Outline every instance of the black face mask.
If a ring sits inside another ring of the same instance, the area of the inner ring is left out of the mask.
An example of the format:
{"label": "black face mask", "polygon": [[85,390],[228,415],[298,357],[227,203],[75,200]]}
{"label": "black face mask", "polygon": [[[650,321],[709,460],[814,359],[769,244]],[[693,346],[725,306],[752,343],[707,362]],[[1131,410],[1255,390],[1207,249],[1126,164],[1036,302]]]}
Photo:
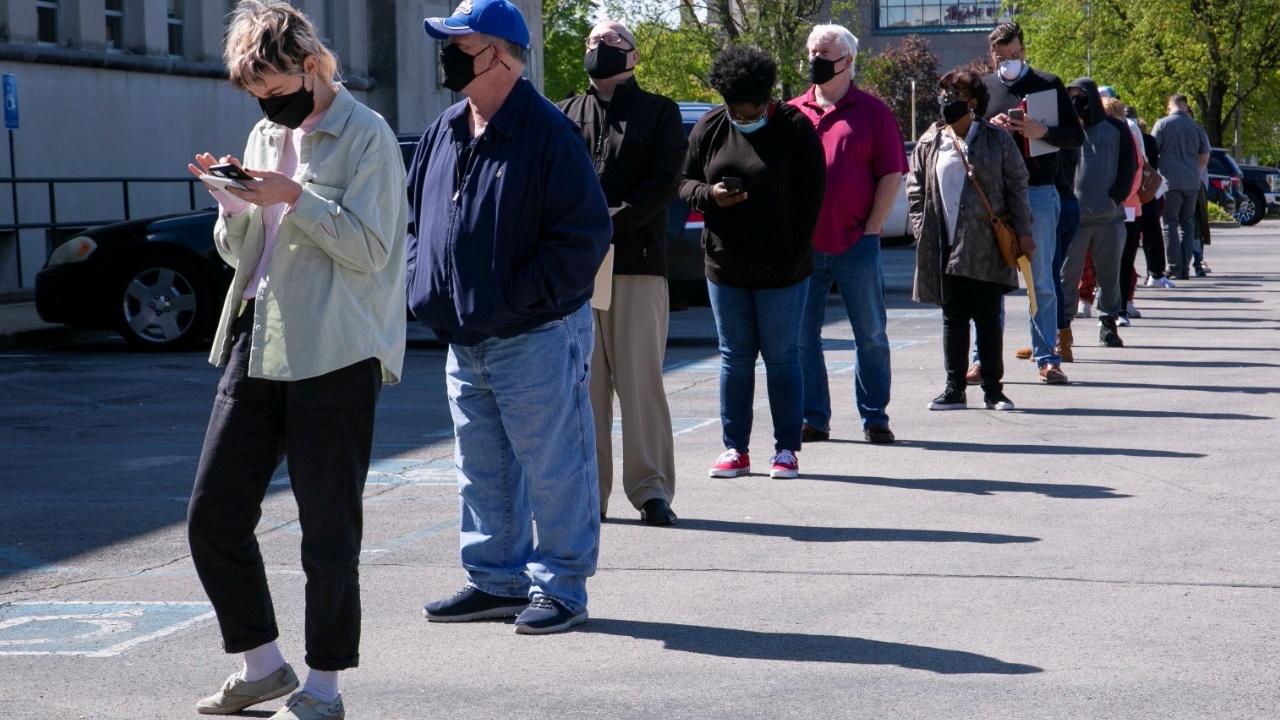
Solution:
{"label": "black face mask", "polygon": [[613,77],[626,71],[627,55],[630,51],[608,45],[602,42],[587,52],[584,61],[584,69],[590,77],[601,80]]}
{"label": "black face mask", "polygon": [[451,43],[445,46],[440,53],[440,62],[444,74],[443,85],[452,92],[459,93],[480,75],[485,73],[476,73],[474,67],[474,60],[485,50],[482,50],[474,55],[469,55],[458,46]]}
{"label": "black face mask", "polygon": [[835,70],[835,65],[839,60],[830,60],[819,57],[810,58],[809,77],[811,83],[817,85],[823,84],[831,80],[838,74]]}
{"label": "black face mask", "polygon": [[314,99],[313,92],[305,87],[305,82],[302,88],[293,93],[265,98],[259,98],[259,104],[267,119],[273,122],[292,129],[298,128],[302,123],[314,110]]}
{"label": "black face mask", "polygon": [[1072,96],[1072,102],[1078,115],[1081,119],[1086,121],[1089,119],[1090,111],[1090,103],[1087,96]]}
{"label": "black face mask", "polygon": [[968,115],[970,111],[967,100],[956,100],[948,102],[941,99],[939,103],[944,122],[948,125],[951,125]]}

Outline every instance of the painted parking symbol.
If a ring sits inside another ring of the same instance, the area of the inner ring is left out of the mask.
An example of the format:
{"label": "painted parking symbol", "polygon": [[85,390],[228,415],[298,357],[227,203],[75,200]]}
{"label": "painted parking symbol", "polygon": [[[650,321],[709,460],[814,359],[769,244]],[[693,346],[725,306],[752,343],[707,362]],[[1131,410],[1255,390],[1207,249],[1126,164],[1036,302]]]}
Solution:
{"label": "painted parking symbol", "polygon": [[0,655],[68,655],[88,657],[113,657],[141,644],[178,632],[213,618],[214,614],[209,604],[201,602],[80,602],[29,601],[0,604]]}

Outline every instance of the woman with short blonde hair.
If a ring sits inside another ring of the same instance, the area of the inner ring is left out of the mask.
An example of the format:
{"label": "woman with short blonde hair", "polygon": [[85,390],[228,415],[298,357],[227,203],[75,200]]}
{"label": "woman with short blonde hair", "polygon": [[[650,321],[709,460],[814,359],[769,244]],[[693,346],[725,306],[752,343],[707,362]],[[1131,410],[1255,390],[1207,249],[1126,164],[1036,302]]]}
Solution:
{"label": "woman with short blonde hair", "polygon": [[187,514],[189,539],[195,567],[218,617],[225,651],[242,654],[243,669],[196,707],[203,714],[231,714],[294,691],[300,683],[277,646],[278,629],[254,531],[272,475],[286,456],[302,534],[302,563],[306,576],[306,683],[273,718],[292,720],[334,719],[345,716],[336,673],[357,665],[360,624],[358,566],[362,531],[362,492],[370,460],[376,401],[382,384],[398,382],[403,361],[405,324],[404,243],[407,220],[405,173],[397,140],[384,120],[341,87],[336,57],[324,46],[309,18],[287,3],[273,0],[241,0],[230,17],[224,57],[232,85],[256,97],[265,116],[250,133],[243,159],[200,153],[188,169],[208,183],[220,207],[214,234],[216,249],[235,272],[215,334],[210,361],[223,368]]}

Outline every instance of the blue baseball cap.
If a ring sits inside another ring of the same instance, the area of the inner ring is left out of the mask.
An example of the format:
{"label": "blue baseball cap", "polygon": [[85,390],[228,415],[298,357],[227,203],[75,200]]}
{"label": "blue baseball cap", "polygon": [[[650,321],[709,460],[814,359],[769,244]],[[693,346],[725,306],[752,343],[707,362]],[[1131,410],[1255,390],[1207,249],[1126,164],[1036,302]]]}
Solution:
{"label": "blue baseball cap", "polygon": [[451,16],[444,18],[424,18],[424,28],[427,34],[436,39],[443,40],[453,36],[481,33],[507,40],[527,49],[530,43],[529,30],[519,9],[510,0],[463,0]]}

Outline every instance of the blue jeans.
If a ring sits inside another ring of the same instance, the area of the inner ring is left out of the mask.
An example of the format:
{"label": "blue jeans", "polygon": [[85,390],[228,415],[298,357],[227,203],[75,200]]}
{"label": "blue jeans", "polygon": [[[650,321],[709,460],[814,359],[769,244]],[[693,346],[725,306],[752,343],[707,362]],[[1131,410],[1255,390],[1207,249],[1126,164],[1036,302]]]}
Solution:
{"label": "blue jeans", "polygon": [[802,405],[802,377],[798,354],[799,327],[808,283],[807,279],[791,286],[773,289],[735,288],[708,281],[709,294],[717,329],[721,359],[720,382],[720,408],[723,442],[726,448],[747,452],[752,430],[756,359],[763,355],[776,450],[798,451],[801,447]]}
{"label": "blue jeans", "polygon": [[888,425],[887,405],[890,399],[891,372],[880,242],[879,236],[867,235],[841,255],[816,252],[800,332],[800,359],[804,380],[804,423],[824,432],[829,432],[832,412],[827,374],[821,336],[829,294],[833,283],[839,288],[854,335],[856,352],[854,397],[864,429],[870,425]]}
{"label": "blue jeans", "polygon": [[1060,196],[1061,209],[1058,226],[1058,237],[1053,262],[1053,266],[1058,314],[1058,329],[1069,329],[1075,313],[1076,307],[1067,307],[1063,297],[1061,276],[1070,246],[1076,235],[1080,220],[1080,209],[1078,200],[1074,195]]}
{"label": "blue jeans", "polygon": [[1033,221],[1033,238],[1037,248],[1032,255],[1031,262],[1034,288],[1028,288],[1028,292],[1034,292],[1037,304],[1037,311],[1030,319],[1030,327],[1032,354],[1039,367],[1061,364],[1061,357],[1054,352],[1060,321],[1057,296],[1060,287],[1054,268],[1054,259],[1059,240],[1058,235],[1060,199],[1055,185],[1030,186],[1028,193]]}
{"label": "blue jeans", "polygon": [[[592,312],[586,303],[578,311],[512,338],[486,340],[474,346],[450,345],[446,367],[448,396],[456,434],[455,456],[460,492],[460,555],[471,584],[490,594],[518,598],[537,591],[555,598],[576,613],[587,606],[586,580],[596,569],[599,540],[599,494],[592,412],[589,399],[589,366],[593,343]],[[533,543],[533,518],[537,519],[537,547]]]}

